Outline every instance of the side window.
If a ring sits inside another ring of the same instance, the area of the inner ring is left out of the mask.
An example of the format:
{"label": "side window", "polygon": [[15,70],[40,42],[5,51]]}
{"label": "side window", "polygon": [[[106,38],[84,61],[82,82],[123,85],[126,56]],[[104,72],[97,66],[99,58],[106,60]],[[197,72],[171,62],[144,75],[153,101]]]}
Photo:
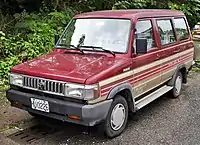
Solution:
{"label": "side window", "polygon": [[136,44],[135,42],[136,38],[146,38],[147,40],[147,49],[149,50],[154,47],[155,47],[155,41],[153,33],[152,24],[150,20],[141,20],[137,22],[136,25],[135,29],[134,44],[134,48],[136,48]]}
{"label": "side window", "polygon": [[175,29],[177,33],[178,38],[180,41],[183,40],[187,39],[189,37],[189,33],[188,32],[186,23],[184,19],[185,18],[175,18],[174,21]]}
{"label": "side window", "polygon": [[172,25],[171,20],[157,20],[157,23],[160,36],[161,44],[163,45],[175,42],[176,40],[174,32]]}

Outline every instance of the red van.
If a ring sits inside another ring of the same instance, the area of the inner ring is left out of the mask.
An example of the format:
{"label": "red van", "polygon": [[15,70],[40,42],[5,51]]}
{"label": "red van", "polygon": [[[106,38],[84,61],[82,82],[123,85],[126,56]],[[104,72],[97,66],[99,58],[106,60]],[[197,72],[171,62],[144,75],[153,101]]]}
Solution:
{"label": "red van", "polygon": [[93,126],[97,124],[101,124],[105,134],[109,137],[114,137],[123,132],[127,123],[128,114],[136,111],[168,92],[170,97],[175,98],[179,96],[182,88],[182,84],[187,82],[187,75],[193,63],[194,45],[192,41],[188,24],[185,16],[181,11],[169,10],[110,10],[85,13],[76,15],[68,25],[61,36],[55,36],[56,45],[51,53],[33,59],[22,64],[17,65],[12,68],[10,74],[10,88],[7,92],[8,99],[11,103],[11,105],[25,110],[34,115],[41,115],[65,121],[79,124],[87,126]]}

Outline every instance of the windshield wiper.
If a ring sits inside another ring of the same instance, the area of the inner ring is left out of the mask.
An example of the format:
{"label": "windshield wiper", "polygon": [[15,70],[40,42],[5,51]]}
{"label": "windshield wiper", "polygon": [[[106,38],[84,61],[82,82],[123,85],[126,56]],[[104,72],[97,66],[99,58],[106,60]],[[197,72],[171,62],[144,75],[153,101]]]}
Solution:
{"label": "windshield wiper", "polygon": [[83,45],[80,47],[88,48],[92,48],[93,50],[100,49],[113,55],[114,57],[115,55],[115,53],[113,51],[102,48],[104,47],[92,46],[87,46]]}
{"label": "windshield wiper", "polygon": [[85,39],[85,34],[82,34],[82,35],[79,40],[77,47],[81,47],[84,43]]}
{"label": "windshield wiper", "polygon": [[77,47],[74,45],[61,44],[58,45],[60,46],[71,47],[76,49],[80,51],[80,52],[84,54],[84,51],[79,47]]}

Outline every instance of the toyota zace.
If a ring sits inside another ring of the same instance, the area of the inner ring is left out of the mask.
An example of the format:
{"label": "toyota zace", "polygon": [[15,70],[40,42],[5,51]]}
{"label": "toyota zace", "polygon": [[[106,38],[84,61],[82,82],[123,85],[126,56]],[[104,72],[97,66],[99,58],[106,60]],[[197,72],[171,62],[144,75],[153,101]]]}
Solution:
{"label": "toyota zace", "polygon": [[192,65],[193,59],[194,46],[191,39],[189,27],[185,16],[182,12],[173,10],[117,10],[115,11],[101,11],[85,13],[76,15],[68,25],[61,36],[55,36],[56,43],[55,47],[51,53],[33,59],[13,67],[10,73],[10,88],[7,92],[7,96],[12,106],[18,107],[27,111],[33,115],[41,115],[65,121],[87,126],[102,125],[105,134],[110,137],[114,137],[123,132],[127,123],[128,114],[136,111],[168,92],[170,97],[176,98],[180,95],[182,88],[182,84],[187,82],[187,74]]}

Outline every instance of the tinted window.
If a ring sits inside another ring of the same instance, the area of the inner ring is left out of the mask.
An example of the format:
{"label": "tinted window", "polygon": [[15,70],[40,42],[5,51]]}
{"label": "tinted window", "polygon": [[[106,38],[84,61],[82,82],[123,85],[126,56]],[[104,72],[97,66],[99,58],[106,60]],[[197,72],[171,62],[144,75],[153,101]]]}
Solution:
{"label": "tinted window", "polygon": [[[139,38],[146,38],[148,43],[147,44],[148,51],[151,48],[155,47],[155,42],[153,34],[152,24],[150,20],[140,20],[142,21],[138,21],[136,24],[135,35],[134,39]],[[136,48],[135,45],[136,44],[134,40],[134,48]]]}
{"label": "tinted window", "polygon": [[162,45],[168,44],[176,41],[175,36],[172,25],[171,20],[157,20],[157,23],[159,31],[161,42]]}
{"label": "tinted window", "polygon": [[188,38],[188,33],[186,24],[184,19],[182,18],[176,18],[178,19],[174,19],[175,28],[177,33],[178,39],[180,40],[184,40]]}

